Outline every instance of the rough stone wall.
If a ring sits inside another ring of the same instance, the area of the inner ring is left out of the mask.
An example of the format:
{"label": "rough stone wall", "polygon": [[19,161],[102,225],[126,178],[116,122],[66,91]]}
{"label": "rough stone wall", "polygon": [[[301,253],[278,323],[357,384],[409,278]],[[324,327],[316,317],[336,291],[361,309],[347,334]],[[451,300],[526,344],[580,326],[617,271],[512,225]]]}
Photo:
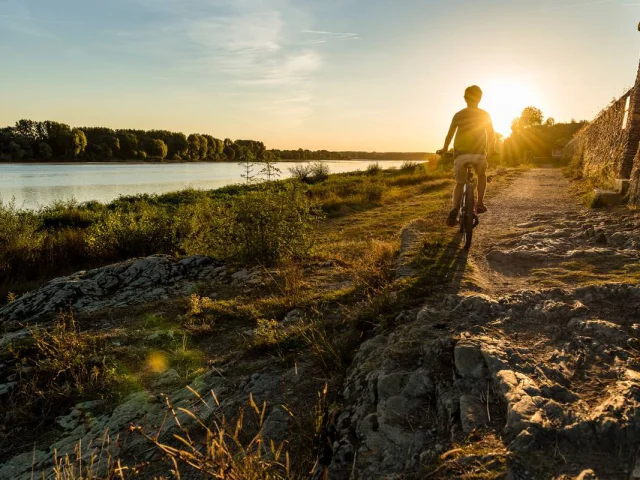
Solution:
{"label": "rough stone wall", "polygon": [[[622,129],[627,99],[631,97],[631,111],[636,96],[640,102],[640,95],[635,95],[637,88],[633,88],[605,109],[591,122],[578,132],[564,150],[564,155],[582,169],[582,174],[602,185],[612,184],[616,178],[629,178],[640,135],[639,123],[633,121],[633,112],[630,113],[626,128]],[[631,144],[635,138],[635,148],[629,148]],[[640,106],[637,111],[640,115]]]}

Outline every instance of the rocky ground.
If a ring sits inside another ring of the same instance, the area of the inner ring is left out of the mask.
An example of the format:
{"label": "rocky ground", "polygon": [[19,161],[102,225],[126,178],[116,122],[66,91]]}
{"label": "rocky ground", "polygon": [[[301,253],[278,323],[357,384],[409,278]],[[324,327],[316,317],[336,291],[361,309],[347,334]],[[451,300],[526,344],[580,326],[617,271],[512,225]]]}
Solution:
{"label": "rocky ground", "polygon": [[[640,441],[640,289],[635,278],[640,238],[640,215],[629,211],[589,211],[581,207],[558,170],[530,170],[489,202],[490,213],[483,217],[470,253],[458,252],[465,264],[464,275],[453,277],[447,291],[426,300],[423,308],[399,313],[397,329],[368,340],[361,347],[349,371],[343,394],[346,406],[336,425],[340,433],[330,477],[335,478],[502,478],[518,479],[585,478],[640,478],[636,454]],[[421,273],[418,268],[411,269],[411,258],[420,256],[420,222],[414,222],[404,233],[399,275],[404,278]]]}
{"label": "rocky ground", "polygon": [[[327,447],[321,457],[331,479],[507,478],[511,479],[640,478],[637,453],[640,443],[640,288],[637,284],[640,250],[640,215],[627,209],[590,211],[582,207],[559,170],[537,169],[528,171],[490,199],[470,252],[464,252],[453,242],[453,256],[446,261],[449,281],[398,308],[392,328],[375,328],[359,348],[340,385],[329,385],[338,392],[326,431]],[[327,374],[302,356],[295,364],[266,357],[247,366],[246,358],[233,352],[231,338],[254,335],[240,324],[218,339],[223,358],[206,372],[186,381],[171,369],[153,377],[149,388],[129,394],[119,405],[107,409],[101,401],[80,403],[57,419],[48,448],[22,449],[0,466],[0,478],[26,478],[50,465],[53,452],[73,452],[80,438],[87,448],[106,448],[111,455],[150,463],[160,453],[127,427],[132,423],[164,440],[198,422],[181,408],[188,409],[205,422],[233,415],[252,393],[257,403],[268,402],[263,430],[267,439],[297,441],[291,434],[299,412],[315,408],[318,389],[329,382]],[[186,295],[204,281],[250,289],[264,281],[263,272],[232,270],[204,256],[177,261],[167,257],[150,257],[54,280],[0,310],[6,344],[28,333],[21,325],[49,319],[60,309],[71,308],[80,315],[118,315],[122,308]],[[397,275],[399,297],[408,283],[424,274],[422,259],[431,241],[428,221],[416,220],[403,231]],[[305,313],[295,309],[279,320],[286,326],[305,321]],[[15,380],[0,380],[0,404]],[[107,430],[112,441],[104,442]]]}

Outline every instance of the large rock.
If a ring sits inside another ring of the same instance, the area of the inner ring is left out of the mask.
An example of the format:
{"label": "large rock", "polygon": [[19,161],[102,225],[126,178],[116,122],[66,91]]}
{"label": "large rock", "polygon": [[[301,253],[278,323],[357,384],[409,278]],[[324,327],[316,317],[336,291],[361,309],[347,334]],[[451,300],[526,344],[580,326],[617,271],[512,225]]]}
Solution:
{"label": "large rock", "polygon": [[0,322],[7,321],[36,322],[51,316],[62,310],[71,310],[78,314],[89,313],[108,308],[116,308],[156,301],[191,292],[197,280],[212,279],[225,273],[225,268],[222,263],[206,256],[196,256],[180,259],[162,255],[134,259],[92,270],[78,272],[67,277],[63,277],[52,280],[33,292],[28,293],[0,309]]}

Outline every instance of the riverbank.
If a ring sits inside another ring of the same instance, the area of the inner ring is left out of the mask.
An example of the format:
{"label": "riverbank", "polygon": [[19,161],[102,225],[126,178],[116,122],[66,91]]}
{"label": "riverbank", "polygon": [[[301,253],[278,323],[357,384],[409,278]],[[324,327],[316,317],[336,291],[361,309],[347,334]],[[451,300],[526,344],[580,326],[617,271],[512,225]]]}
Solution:
{"label": "riverbank", "polygon": [[[293,179],[253,185],[237,184],[214,190],[190,189],[159,195],[144,194],[121,197],[109,203],[67,201],[54,203],[36,210],[21,210],[14,202],[0,204],[0,238],[3,246],[0,250],[0,296],[4,299],[9,292],[18,294],[49,278],[81,269],[95,267],[123,259],[160,253],[172,255],[207,254],[230,260],[252,259],[259,262],[277,262],[283,258],[303,255],[310,248],[309,231],[323,216],[336,217],[357,210],[368,209],[409,193],[412,187],[448,177],[449,173],[433,172],[418,164],[407,164],[405,169],[381,170],[376,167],[364,172],[331,175],[326,178],[308,178],[306,183]],[[283,237],[292,235],[291,247],[283,247]],[[253,232],[257,222],[262,222],[264,230]]]}
{"label": "riverbank", "polygon": [[[14,199],[17,206],[24,209],[38,210],[60,200],[65,201],[74,200],[80,203],[91,201],[108,203],[121,196],[165,194],[189,188],[207,190],[219,188],[234,184],[246,183],[246,167],[235,163],[182,163],[178,164],[108,163],[48,164],[0,164],[0,197],[5,203]],[[270,164],[272,178],[286,179],[313,167],[316,163],[298,162]],[[330,173],[343,173],[359,170],[363,171],[379,162],[363,161],[333,161],[317,163]],[[263,164],[256,164],[248,169],[253,183],[267,178]],[[401,168],[405,164],[409,165],[413,162],[389,161],[378,165],[389,168],[394,167]]]}
{"label": "riverbank", "polygon": [[[132,246],[179,233],[184,254],[131,260],[57,279],[37,289],[41,282],[34,282],[31,294],[11,296],[11,303],[0,309],[3,333],[0,343],[0,402],[6,405],[0,437],[0,474],[12,473],[12,478],[28,478],[32,471],[49,471],[57,448],[60,471],[79,473],[76,457],[96,454],[94,467],[110,469],[117,461],[128,469],[143,468],[143,476],[162,476],[162,448],[153,442],[170,442],[177,426],[162,394],[166,394],[197,450],[206,437],[186,409],[220,429],[237,425],[239,408],[248,404],[241,431],[242,445],[248,444],[260,423],[265,446],[285,441],[290,460],[290,478],[306,478],[316,459],[322,428],[331,425],[330,411],[339,399],[344,376],[361,342],[404,321],[397,312],[412,309],[448,281],[455,254],[448,243],[453,231],[444,225],[452,187],[451,172],[426,170],[418,166],[401,170],[375,170],[330,176],[307,185],[288,180],[269,187],[245,186],[205,192],[187,191],[150,198],[134,197],[95,207],[96,219],[82,217],[88,211],[77,207],[40,219],[38,231],[77,233],[78,244],[96,248],[89,231],[104,231],[94,225],[113,226],[106,238],[129,239]],[[406,252],[408,238],[398,236],[404,225],[419,217],[428,231],[418,260],[424,271],[418,280],[398,278],[396,271],[398,251]],[[244,221],[271,240],[246,256],[236,243],[231,251],[221,248],[231,237],[219,237],[221,226],[234,233]],[[279,463],[257,458],[250,451],[245,471],[280,471]],[[518,172],[494,171],[491,195]],[[149,209],[172,220],[168,225],[145,213]],[[302,194],[285,206],[281,194],[293,196],[292,187]],[[276,262],[261,261],[260,254],[276,253]],[[84,445],[81,453],[73,453],[80,437]],[[131,422],[143,428],[124,431]],[[104,257],[93,257],[91,261],[108,263]],[[185,474],[191,467],[180,464],[178,468]],[[132,213],[137,222],[123,221]],[[206,253],[216,248],[215,260]],[[233,430],[222,434],[229,441]],[[202,225],[206,230],[189,230]]]}

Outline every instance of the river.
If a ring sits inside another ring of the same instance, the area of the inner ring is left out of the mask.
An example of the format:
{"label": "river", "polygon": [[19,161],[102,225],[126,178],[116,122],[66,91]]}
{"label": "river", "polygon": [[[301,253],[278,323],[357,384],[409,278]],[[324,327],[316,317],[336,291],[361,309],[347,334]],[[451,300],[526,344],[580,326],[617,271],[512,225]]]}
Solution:
{"label": "river", "polygon": [[[55,201],[74,199],[79,202],[95,200],[102,202],[108,202],[122,195],[149,194],[160,194],[187,188],[212,189],[243,182],[243,167],[234,163],[163,163],[159,164],[137,163],[6,163],[0,165],[0,200],[6,202],[14,200],[17,207],[27,209],[36,209],[50,204]],[[351,160],[347,161],[326,161],[331,173],[341,173],[366,169],[373,161]],[[281,178],[291,177],[289,169],[298,163],[292,162],[275,164],[282,171]],[[380,161],[382,168],[398,167],[404,162],[398,161]],[[257,164],[253,169],[256,174],[261,168]]]}

